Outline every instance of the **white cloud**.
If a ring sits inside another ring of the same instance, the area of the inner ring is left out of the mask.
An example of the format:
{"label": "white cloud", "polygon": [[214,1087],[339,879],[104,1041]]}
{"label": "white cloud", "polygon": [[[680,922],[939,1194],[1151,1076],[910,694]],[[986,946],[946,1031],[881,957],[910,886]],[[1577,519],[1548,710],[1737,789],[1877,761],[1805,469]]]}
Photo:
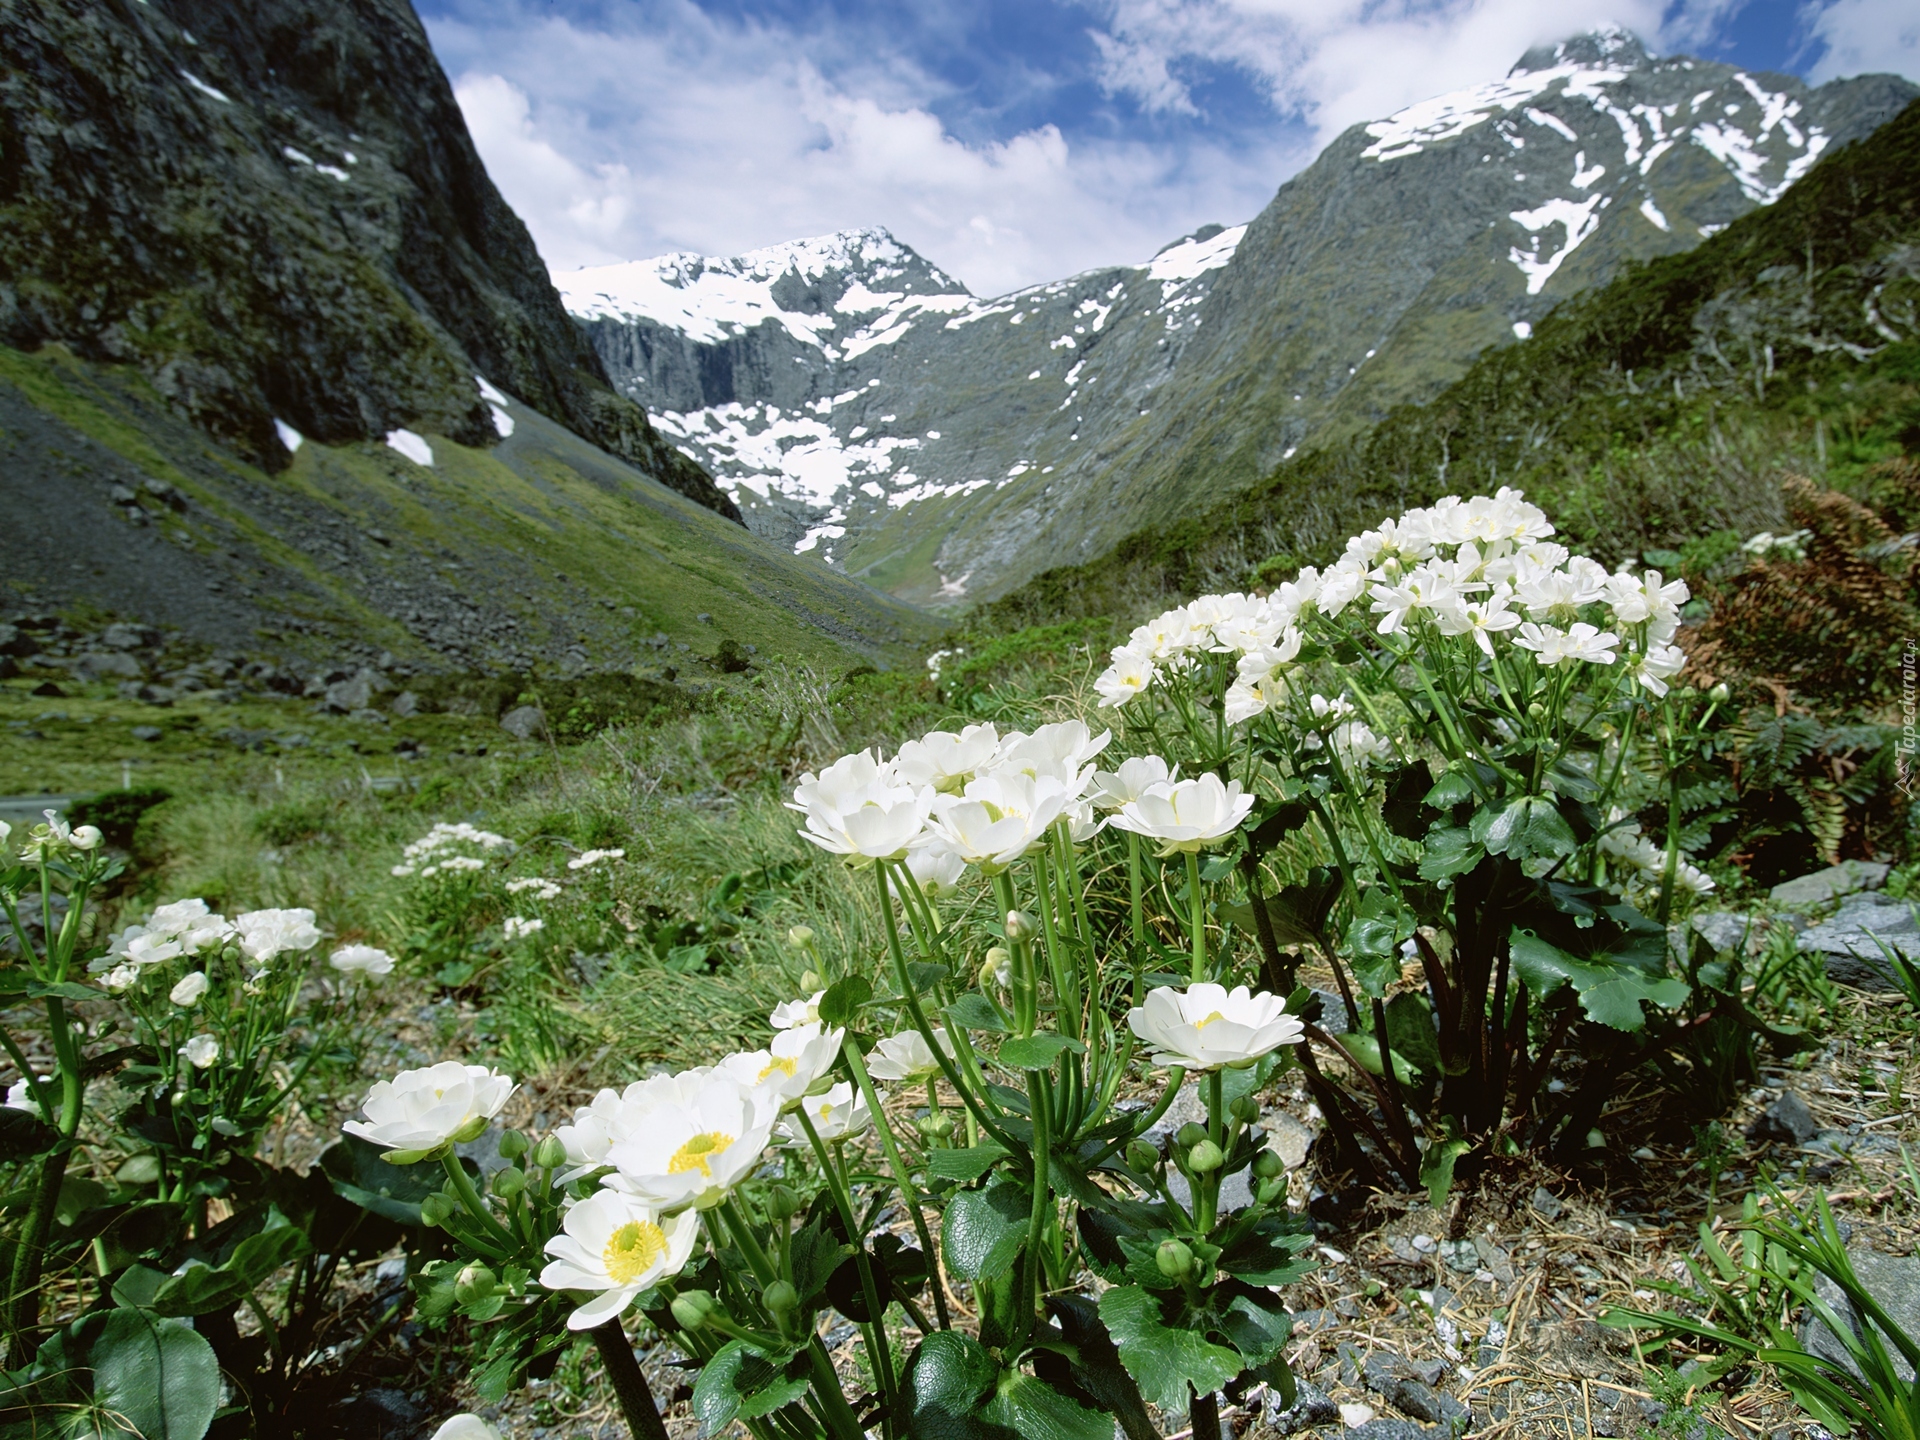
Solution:
{"label": "white cloud", "polygon": [[1868,71],[1891,72],[1920,82],[1920,12],[1910,0],[1838,0],[1804,17],[1811,37],[1827,47],[1811,69],[1810,78],[1817,82]]}
{"label": "white cloud", "polygon": [[986,296],[1106,263],[1137,263],[1199,223],[1243,221],[1266,202],[1279,178],[1305,159],[1277,138],[1249,164],[1216,151],[1121,140],[1070,145],[1053,124],[1041,125],[999,140],[964,143],[929,108],[939,88],[904,62],[877,57],[849,80],[828,81],[792,32],[721,24],[684,3],[642,32],[597,33],[563,20],[515,14],[499,26],[455,20],[429,22],[479,151],[506,198],[526,220],[544,257],[556,270],[684,250],[723,256],[792,238],[863,225],[881,225]]}

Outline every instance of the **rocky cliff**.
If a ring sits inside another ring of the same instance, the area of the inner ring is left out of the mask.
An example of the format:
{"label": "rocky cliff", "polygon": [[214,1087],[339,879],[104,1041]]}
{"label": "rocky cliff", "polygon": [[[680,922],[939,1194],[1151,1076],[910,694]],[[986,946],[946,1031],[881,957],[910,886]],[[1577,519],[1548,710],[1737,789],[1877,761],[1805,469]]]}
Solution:
{"label": "rocky cliff", "polygon": [[555,280],[615,381],[741,502],[750,526],[906,597],[943,604],[993,597],[1041,570],[1101,554],[1126,533],[1185,515],[1251,482],[1308,440],[1368,423],[1397,403],[1432,398],[1483,351],[1521,337],[1560,300],[1610,278],[1627,261],[1683,251],[1780,195],[1827,150],[1872,132],[1918,92],[1897,77],[1869,76],[1820,86],[1683,57],[1653,58],[1630,35],[1609,30],[1527,54],[1505,78],[1348,130],[1246,226],[1199,231],[1143,265],[1095,272],[983,302],[882,231],[852,232],[720,260],[684,255],[560,275]]}
{"label": "rocky cliff", "polygon": [[498,441],[501,429],[477,376],[709,508],[739,516],[700,468],[658,437],[639,408],[609,388],[602,363],[566,318],[525,227],[489,181],[417,17],[402,0],[37,0],[0,6],[0,343],[26,351],[53,339],[91,360],[134,364],[181,413],[256,464],[279,471],[292,456],[290,434],[335,444],[426,431],[479,447]]}

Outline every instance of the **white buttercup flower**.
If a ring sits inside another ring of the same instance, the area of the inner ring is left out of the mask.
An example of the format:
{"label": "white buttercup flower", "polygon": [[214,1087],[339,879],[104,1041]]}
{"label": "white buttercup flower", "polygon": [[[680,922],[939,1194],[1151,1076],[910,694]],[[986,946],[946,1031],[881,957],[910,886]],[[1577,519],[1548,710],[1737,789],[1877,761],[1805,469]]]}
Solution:
{"label": "white buttercup flower", "polygon": [[746,1088],[765,1092],[777,1109],[787,1108],[801,1100],[830,1069],[840,1052],[844,1031],[814,1024],[779,1030],[766,1050],[730,1054],[713,1068]]}
{"label": "white buttercup flower", "polygon": [[[924,1080],[940,1072],[939,1062],[925,1036],[917,1029],[908,1029],[881,1040],[865,1058],[871,1078],[893,1082],[910,1082]],[[952,1047],[944,1027],[935,1027],[932,1034],[942,1053],[951,1061]]]}
{"label": "white buttercup flower", "polygon": [[566,1152],[570,1168],[555,1178],[555,1185],[569,1183],[607,1164],[609,1149],[643,1124],[660,1103],[692,1104],[711,1071],[704,1068],[666,1075],[658,1075],[628,1085],[623,1091],[600,1089],[588,1106],[577,1108],[571,1123],[560,1125],[554,1132]]}
{"label": "white buttercup flower", "polygon": [[141,966],[164,964],[184,954],[181,942],[175,938],[141,932],[128,934],[120,951],[130,963]]}
{"label": "white buttercup flower", "polygon": [[577,871],[589,868],[605,860],[624,860],[626,852],[622,847],[612,849],[590,849],[567,861],[568,869]]}
{"label": "white buttercup flower", "polygon": [[430,1150],[447,1143],[470,1140],[482,1134],[517,1088],[510,1077],[488,1068],[447,1061],[429,1067],[402,1071],[393,1080],[374,1083],[362,1107],[367,1120],[347,1122],[342,1129],[375,1144],[404,1150]]}
{"label": "white buttercup flower", "polygon": [[1569,660],[1600,664],[1612,664],[1616,657],[1614,648],[1619,642],[1617,636],[1584,622],[1575,623],[1565,632],[1553,626],[1528,622],[1520,626],[1515,645],[1535,652],[1540,665],[1551,668]]}
{"label": "white buttercup flower", "polygon": [[1217,775],[1209,772],[1195,778],[1150,786],[1138,800],[1126,803],[1111,820],[1114,827],[1160,841],[1163,853],[1196,851],[1210,847],[1234,832],[1251,811],[1256,797],[1243,792],[1238,781],[1223,784]]}
{"label": "white buttercup flower", "polygon": [[999,874],[1043,842],[1050,827],[1066,813],[1076,796],[1054,775],[1035,777],[1020,772],[995,770],[971,780],[962,796],[936,796],[928,823],[929,834],[986,875]]}
{"label": "white buttercup flower", "polygon": [[96,848],[102,843],[103,833],[95,826],[84,824],[73,828],[69,837],[71,845],[78,850],[90,851]]}
{"label": "white buttercup flower", "polygon": [[[824,1141],[842,1140],[862,1132],[870,1126],[872,1117],[864,1098],[852,1084],[843,1081],[836,1084],[822,1094],[805,1099],[798,1107],[807,1117],[819,1137]],[[807,1137],[804,1129],[796,1118],[781,1121],[778,1131],[789,1143],[804,1143]]]}
{"label": "white buttercup flower", "polygon": [[1092,736],[1085,722],[1074,720],[1043,725],[1030,734],[1012,733],[1004,738],[992,768],[992,774],[1018,773],[1037,778],[1051,777],[1059,780],[1075,798],[1081,793],[1091,772],[1088,763],[1105,749],[1111,740],[1111,730]]}
{"label": "white buttercup flower", "polygon": [[891,764],[897,782],[914,788],[931,787],[940,793],[958,793],[976,772],[991,764],[1001,745],[1000,733],[993,724],[968,725],[958,734],[936,730],[903,745]]}
{"label": "white buttercup flower", "polygon": [[430,1440],[502,1440],[500,1433],[494,1426],[475,1414],[464,1412],[450,1417],[434,1433]]}
{"label": "white buttercup flower", "polygon": [[772,1028],[779,1030],[815,1024],[819,1022],[819,1006],[826,992],[823,988],[803,1000],[793,1000],[780,1002],[771,1013],[770,1022]]}
{"label": "white buttercup flower", "polygon": [[936,793],[931,787],[916,787],[896,783],[889,768],[882,766],[868,751],[841,759],[818,776],[804,775],[789,806],[806,814],[806,827],[798,833],[822,849],[860,861],[902,858],[922,831]]}
{"label": "white buttercup flower", "polygon": [[765,1092],[745,1087],[717,1073],[706,1076],[692,1096],[662,1094],[650,1098],[633,1131],[610,1147],[607,1158],[619,1173],[605,1177],[602,1183],[665,1209],[710,1208],[725,1199],[733,1187],[751,1175],[767,1145],[778,1110]]}
{"label": "white buttercup flower", "polygon": [[1147,655],[1126,647],[1118,647],[1112,653],[1110,666],[1093,682],[1101,709],[1125,705],[1151,686],[1157,673],[1153,660]]}
{"label": "white buttercup flower", "polygon": [[569,1330],[589,1330],[622,1314],[642,1291],[679,1273],[686,1266],[698,1237],[700,1222],[697,1212],[690,1210],[669,1216],[632,1197],[603,1189],[571,1206],[562,1219],[563,1233],[548,1240],[544,1249],[554,1259],[541,1270],[540,1284],[550,1291],[598,1291],[568,1317]]}
{"label": "white buttercup flower", "polygon": [[1116,809],[1139,798],[1150,786],[1178,779],[1178,765],[1170,767],[1165,759],[1157,755],[1149,754],[1126,759],[1114,772],[1095,771],[1089,796],[1095,806],[1103,810]]}
{"label": "white buttercup flower", "polygon": [[282,953],[305,951],[320,943],[322,937],[314,922],[314,911],[304,908],[258,910],[237,915],[233,922],[243,954],[256,963],[265,963]]}
{"label": "white buttercup flower", "polygon": [[1304,1033],[1301,1021],[1286,1013],[1284,999],[1266,992],[1252,994],[1244,985],[1229,991],[1217,984],[1200,982],[1182,991],[1167,986],[1148,993],[1142,1006],[1129,1011],[1128,1025],[1136,1036],[1153,1047],[1153,1063],[1193,1071],[1204,1071],[1250,1062],[1285,1044],[1299,1043]]}
{"label": "white buttercup flower", "polygon": [[930,899],[939,900],[951,895],[957,891],[965,873],[966,863],[963,857],[943,842],[936,840],[909,851],[904,863],[923,893]]}
{"label": "white buttercup flower", "polygon": [[138,964],[128,963],[111,968],[106,973],[103,980],[104,985],[113,993],[121,993],[137,985],[142,978],[143,970]]}
{"label": "white buttercup flower", "polygon": [[33,1077],[33,1081],[23,1078],[15,1081],[9,1086],[3,1107],[38,1115],[43,1114],[40,1105],[34,1094],[34,1086],[49,1084],[50,1077],[42,1075]]}
{"label": "white buttercup flower", "polygon": [[220,1056],[221,1048],[217,1038],[210,1034],[203,1033],[193,1037],[180,1047],[179,1053],[195,1068],[204,1070],[212,1066]]}
{"label": "white buttercup flower", "polygon": [[1667,681],[1682,671],[1687,663],[1686,653],[1678,645],[1655,645],[1637,662],[1633,671],[1633,678],[1651,694],[1657,697],[1667,695],[1669,687]]}
{"label": "white buttercup flower", "polygon": [[394,957],[379,948],[362,944],[356,944],[341,947],[332,952],[329,961],[331,967],[343,973],[359,973],[377,977],[391,973],[395,965]]}
{"label": "white buttercup flower", "polygon": [[191,1008],[203,997],[210,983],[206,974],[201,971],[194,971],[181,978],[170,990],[169,999],[173,1005],[183,1008]]}

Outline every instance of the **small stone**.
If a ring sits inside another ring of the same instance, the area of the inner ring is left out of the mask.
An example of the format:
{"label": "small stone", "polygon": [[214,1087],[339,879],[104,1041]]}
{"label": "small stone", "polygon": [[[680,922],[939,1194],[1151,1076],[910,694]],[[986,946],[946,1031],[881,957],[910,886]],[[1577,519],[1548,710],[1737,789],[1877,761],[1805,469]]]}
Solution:
{"label": "small stone", "polygon": [[1510,1255],[1488,1236],[1474,1236],[1473,1243],[1480,1260],[1497,1284],[1512,1284],[1516,1277],[1512,1268]]}
{"label": "small stone", "polygon": [[1480,1268],[1480,1256],[1473,1242],[1448,1240],[1440,1242],[1438,1248],[1441,1258],[1448,1267],[1457,1271],[1470,1274]]}
{"label": "small stone", "polygon": [[1800,949],[1825,954],[1828,975],[1837,982],[1864,989],[1885,990],[1894,988],[1882,947],[1895,950],[1910,960],[1920,961],[1920,924],[1911,905],[1873,893],[1851,897],[1823,924],[1810,928],[1799,937]]}
{"label": "small stone", "polygon": [[519,739],[527,740],[542,736],[547,732],[544,714],[538,706],[526,705],[510,710],[499,720],[500,728]]}
{"label": "small stone", "polygon": [[[1846,1252],[1857,1281],[1887,1314],[1893,1324],[1910,1335],[1920,1334],[1920,1259],[1884,1255],[1877,1252],[1851,1248]],[[1799,1338],[1809,1351],[1859,1374],[1843,1343],[1824,1322],[1810,1319],[1802,1324]],[[1824,1275],[1815,1276],[1815,1292],[1858,1336],[1864,1334],[1864,1321],[1838,1285]],[[1901,1382],[1912,1384],[1916,1374],[1888,1337],[1882,1336]]]}
{"label": "small stone", "polygon": [[1280,1435],[1289,1436],[1314,1426],[1334,1423],[1342,1418],[1340,1408],[1324,1391],[1303,1379],[1296,1381],[1294,1404],[1281,1408],[1277,1392],[1270,1391],[1268,1423]]}
{"label": "small stone", "polygon": [[1424,1234],[1417,1234],[1412,1237],[1411,1243],[1414,1249],[1424,1255],[1431,1255],[1438,1247],[1438,1243],[1432,1236]]}
{"label": "small stone", "polygon": [[418,713],[419,703],[417,695],[409,689],[395,698],[390,707],[391,714],[397,718],[409,718]]}
{"label": "small stone", "polygon": [[1357,1402],[1341,1403],[1337,1408],[1339,1418],[1343,1424],[1352,1427],[1362,1426],[1373,1419],[1376,1413],[1371,1406]]}
{"label": "small stone", "polygon": [[164,731],[158,727],[142,725],[133,727],[130,733],[133,739],[144,742],[156,742],[163,738]]}
{"label": "small stone", "polygon": [[142,679],[143,672],[139,662],[132,655],[115,651],[95,651],[82,654],[74,664],[75,678],[85,681],[97,680],[111,676],[133,679]]}
{"label": "small stone", "polygon": [[1776,1141],[1797,1146],[1805,1145],[1816,1137],[1820,1128],[1805,1103],[1795,1092],[1787,1091],[1769,1106],[1747,1129],[1747,1137],[1756,1142]]}
{"label": "small stone", "polygon": [[1793,879],[1773,887],[1769,894],[1775,903],[1786,905],[1817,905],[1864,890],[1878,889],[1886,880],[1891,867],[1884,863],[1848,859],[1837,865]]}
{"label": "small stone", "polygon": [[30,690],[29,694],[38,698],[66,698],[66,692],[54,682],[49,680],[41,682]]}
{"label": "small stone", "polygon": [[1301,1120],[1285,1112],[1276,1112],[1268,1117],[1265,1123],[1268,1147],[1279,1155],[1285,1168],[1290,1171],[1300,1169],[1305,1163],[1310,1149],[1316,1137],[1315,1131]]}
{"label": "small stone", "polygon": [[1563,1203],[1555,1196],[1543,1187],[1538,1187],[1531,1198],[1532,1208],[1544,1218],[1549,1221],[1557,1220],[1564,1211]]}

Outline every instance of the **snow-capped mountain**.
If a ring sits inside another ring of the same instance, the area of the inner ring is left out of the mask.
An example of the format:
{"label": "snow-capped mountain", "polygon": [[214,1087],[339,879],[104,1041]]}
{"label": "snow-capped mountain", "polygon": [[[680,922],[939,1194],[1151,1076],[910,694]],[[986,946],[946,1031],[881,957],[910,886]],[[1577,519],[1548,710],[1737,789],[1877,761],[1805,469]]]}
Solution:
{"label": "snow-capped mountain", "polygon": [[1870,132],[1918,93],[1895,76],[1866,77],[1819,86],[1682,57],[1653,59],[1630,34],[1606,30],[1528,53],[1507,77],[1347,130],[1248,225],[1196,231],[1141,266],[1096,271],[984,301],[880,229],[847,232],[717,260],[684,254],[557,275],[556,284],[619,387],[735,496],[751,527],[911,599],[940,603],[994,596],[1053,565],[1091,559],[1128,533],[1249,482],[1325,427],[1364,423],[1394,404],[1430,397],[1488,344],[1511,343],[1559,300],[1608,277],[1623,261],[1682,250],[1780,194],[1832,147]]}

